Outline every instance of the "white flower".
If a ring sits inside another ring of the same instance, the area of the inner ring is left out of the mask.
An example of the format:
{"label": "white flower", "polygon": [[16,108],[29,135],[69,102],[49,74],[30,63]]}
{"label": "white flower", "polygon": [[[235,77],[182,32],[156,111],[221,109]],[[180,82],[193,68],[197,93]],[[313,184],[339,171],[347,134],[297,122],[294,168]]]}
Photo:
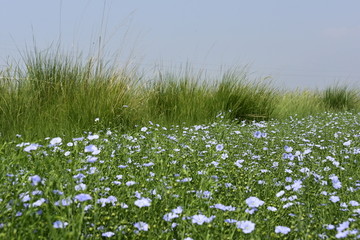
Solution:
{"label": "white flower", "polygon": [[32,204],[30,205],[33,207],[38,207],[42,205],[42,204],[46,202],[47,201],[43,198],[40,199],[36,201]]}
{"label": "white flower", "polygon": [[264,204],[264,201],[261,200],[256,197],[250,197],[246,199],[246,203],[249,207],[254,208],[258,207]]}
{"label": "white flower", "polygon": [[134,226],[140,231],[148,231],[149,227],[149,225],[147,223],[143,222],[142,222],[141,221],[134,224]]}
{"label": "white flower", "polygon": [[206,217],[205,215],[199,214],[200,215],[195,215],[191,217],[192,219],[192,223],[197,223],[195,224],[201,225],[205,222],[208,223],[212,221],[215,217],[216,216]]}
{"label": "white flower", "polygon": [[255,223],[254,223],[250,221],[238,221],[236,224],[237,228],[242,229],[243,233],[251,233],[255,228]]}
{"label": "white flower", "polygon": [[101,236],[106,237],[111,237],[115,235],[115,233],[113,232],[106,232],[101,234],[103,235]]}
{"label": "white flower", "polygon": [[94,135],[90,135],[86,138],[89,140],[99,139],[99,135],[95,134]]}
{"label": "white flower", "polygon": [[163,219],[166,221],[170,221],[175,218],[179,217],[179,215],[175,213],[171,212],[166,214],[163,216]]}
{"label": "white flower", "polygon": [[286,234],[290,232],[292,230],[288,227],[284,226],[276,226],[275,229],[275,233],[279,233]]}
{"label": "white flower", "polygon": [[288,146],[286,146],[285,145],[284,150],[289,153],[293,151],[293,148]]}
{"label": "white flower", "polygon": [[224,149],[224,145],[222,144],[218,144],[216,147],[216,151],[222,151]]}
{"label": "white flower", "polygon": [[84,150],[84,152],[90,152],[94,155],[96,155],[100,153],[100,151],[96,146],[91,144],[91,145],[86,146]]}
{"label": "white flower", "polygon": [[338,202],[339,200],[340,202],[340,198],[337,196],[331,196],[329,200],[333,202],[334,203]]}
{"label": "white flower", "polygon": [[63,222],[58,220],[59,221],[55,221],[53,224],[53,227],[56,228],[64,228],[69,224],[67,222]]}
{"label": "white flower", "polygon": [[147,198],[141,198],[137,200],[134,202],[135,205],[141,208],[142,207],[147,207],[151,205],[151,199]]}
{"label": "white flower", "polygon": [[57,138],[53,138],[50,142],[51,145],[57,145],[61,143],[62,141],[63,140],[59,137],[55,137]]}
{"label": "white flower", "polygon": [[38,150],[36,149],[42,145],[36,144],[32,144],[24,148],[24,151],[29,153],[34,150]]}
{"label": "white flower", "polygon": [[269,206],[266,208],[270,211],[274,211],[272,212],[277,211],[277,208],[275,207]]}

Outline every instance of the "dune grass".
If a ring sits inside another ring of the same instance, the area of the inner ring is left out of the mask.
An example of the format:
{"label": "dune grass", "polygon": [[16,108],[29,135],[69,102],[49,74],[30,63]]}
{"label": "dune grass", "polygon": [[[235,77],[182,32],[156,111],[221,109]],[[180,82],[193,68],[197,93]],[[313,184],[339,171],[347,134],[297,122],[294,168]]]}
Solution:
{"label": "dune grass", "polygon": [[168,126],[172,124],[185,124],[192,125],[212,122],[219,113],[225,113],[224,117],[228,119],[249,120],[266,120],[274,118],[281,119],[292,115],[305,116],[326,111],[358,111],[360,107],[358,93],[345,87],[336,86],[330,87],[323,91],[288,91],[276,89],[263,79],[250,79],[244,70],[231,70],[219,77],[207,82],[201,74],[194,74],[187,72],[179,74],[169,73],[160,73],[153,79],[145,79],[133,69],[121,68],[94,58],[83,61],[81,56],[62,55],[58,50],[54,54],[50,51],[41,52],[36,50],[25,55],[23,67],[10,66],[0,72],[0,140],[8,140],[19,134],[28,139],[36,139],[48,136],[82,132],[95,127],[94,119],[101,118],[102,126],[120,129],[130,129],[149,120],[161,123]]}

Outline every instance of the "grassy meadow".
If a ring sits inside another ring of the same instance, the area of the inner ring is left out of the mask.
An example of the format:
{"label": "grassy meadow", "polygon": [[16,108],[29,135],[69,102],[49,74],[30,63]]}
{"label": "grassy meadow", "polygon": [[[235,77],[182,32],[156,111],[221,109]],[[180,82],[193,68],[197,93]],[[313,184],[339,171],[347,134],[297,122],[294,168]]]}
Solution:
{"label": "grassy meadow", "polygon": [[83,62],[57,54],[35,52],[25,57],[24,68],[10,66],[0,72],[0,209],[0,239],[195,239],[360,239],[360,167],[360,134],[359,115],[360,105],[358,92],[345,86],[334,86],[321,91],[285,91],[274,88],[265,79],[251,80],[245,71],[230,71],[210,83],[205,83],[201,75],[188,72],[182,74],[162,73],[150,80],[144,79],[134,70],[119,69],[91,59]]}

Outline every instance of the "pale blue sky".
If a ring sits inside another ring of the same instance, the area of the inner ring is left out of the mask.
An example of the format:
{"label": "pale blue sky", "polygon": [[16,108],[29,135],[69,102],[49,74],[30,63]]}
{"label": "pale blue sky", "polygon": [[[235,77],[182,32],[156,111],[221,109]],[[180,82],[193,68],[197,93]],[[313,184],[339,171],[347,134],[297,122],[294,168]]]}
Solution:
{"label": "pale blue sky", "polygon": [[87,54],[101,35],[108,57],[120,53],[120,61],[127,62],[129,58],[147,73],[151,73],[155,66],[161,65],[165,69],[175,71],[188,63],[196,70],[202,69],[213,75],[220,74],[221,70],[239,66],[249,65],[251,77],[263,77],[271,75],[277,86],[292,89],[297,88],[323,88],[337,82],[357,86],[360,82],[360,1],[356,0],[337,1],[333,0],[304,0],[300,1],[280,0],[247,0],[216,0],[131,0],[127,1],[113,0],[1,0],[0,17],[0,65],[4,65],[7,57],[19,59],[19,51],[24,52],[26,44],[31,50],[35,38],[37,48],[44,49],[60,41],[63,49]]}

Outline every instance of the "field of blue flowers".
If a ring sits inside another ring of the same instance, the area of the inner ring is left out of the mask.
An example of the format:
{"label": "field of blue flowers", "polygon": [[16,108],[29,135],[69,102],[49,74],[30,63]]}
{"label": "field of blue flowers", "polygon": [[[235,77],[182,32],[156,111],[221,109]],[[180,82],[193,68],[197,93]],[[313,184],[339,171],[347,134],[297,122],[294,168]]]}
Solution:
{"label": "field of blue flowers", "polygon": [[37,142],[23,142],[20,135],[16,140],[0,145],[1,174],[0,197],[0,239],[195,239],[360,239],[360,120],[360,115],[352,113],[325,113],[303,118],[292,117],[281,121],[275,120],[264,122],[226,122],[220,114],[214,123],[206,125],[166,127],[150,122],[145,126],[139,126],[125,134],[112,129],[95,132],[87,132],[80,136],[53,136]]}

